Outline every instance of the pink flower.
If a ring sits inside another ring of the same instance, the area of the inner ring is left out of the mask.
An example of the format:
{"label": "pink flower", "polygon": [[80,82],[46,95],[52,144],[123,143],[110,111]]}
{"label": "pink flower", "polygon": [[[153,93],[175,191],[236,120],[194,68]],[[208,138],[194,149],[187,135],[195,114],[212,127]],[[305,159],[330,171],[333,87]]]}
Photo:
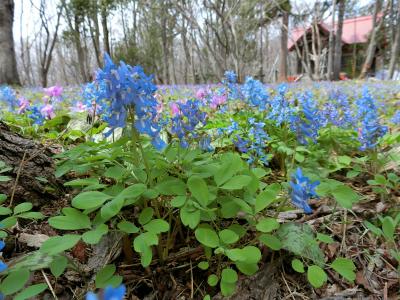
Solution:
{"label": "pink flower", "polygon": [[57,97],[61,96],[62,92],[63,92],[63,88],[60,86],[57,85],[47,88],[44,89],[45,93],[50,97]]}
{"label": "pink flower", "polygon": [[43,117],[47,119],[51,119],[55,117],[54,109],[52,105],[50,104],[46,104],[46,105],[42,107],[40,111]]}
{"label": "pink flower", "polygon": [[210,106],[211,108],[215,109],[220,105],[224,104],[226,101],[227,100],[226,95],[214,95],[212,98],[212,100]]}
{"label": "pink flower", "polygon": [[170,104],[171,112],[173,116],[177,116],[180,112],[178,104],[174,102],[171,102]]}
{"label": "pink flower", "polygon": [[76,112],[83,112],[87,111],[87,109],[86,105],[85,105],[80,101],[79,101],[74,104],[76,105],[71,108],[71,111]]}
{"label": "pink flower", "polygon": [[23,113],[30,107],[30,103],[29,100],[23,97],[22,97],[18,99],[19,103],[18,104],[19,106],[18,110],[18,114],[22,114]]}
{"label": "pink flower", "polygon": [[201,88],[198,90],[197,90],[196,94],[196,98],[200,99],[204,99],[206,97],[207,93],[205,89]]}

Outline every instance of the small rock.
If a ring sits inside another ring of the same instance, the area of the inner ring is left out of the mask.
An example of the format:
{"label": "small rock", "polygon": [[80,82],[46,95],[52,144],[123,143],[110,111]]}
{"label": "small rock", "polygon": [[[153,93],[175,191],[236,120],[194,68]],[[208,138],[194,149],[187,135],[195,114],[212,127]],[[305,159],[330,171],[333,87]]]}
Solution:
{"label": "small rock", "polygon": [[43,243],[50,237],[44,234],[33,234],[21,233],[18,238],[18,241],[22,243],[27,244],[27,246],[35,248],[40,248]]}

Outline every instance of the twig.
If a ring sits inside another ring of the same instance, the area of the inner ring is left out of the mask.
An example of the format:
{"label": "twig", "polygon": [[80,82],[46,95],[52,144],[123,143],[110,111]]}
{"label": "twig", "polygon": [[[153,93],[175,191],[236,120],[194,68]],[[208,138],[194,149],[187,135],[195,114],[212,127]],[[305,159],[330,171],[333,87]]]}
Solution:
{"label": "twig", "polygon": [[346,238],[347,222],[347,210],[344,211],[343,229],[343,233],[342,240],[340,248],[340,252],[344,252],[343,251],[346,246],[346,242],[345,240]]}
{"label": "twig", "polygon": [[190,259],[190,265],[191,281],[191,299],[193,299],[194,295],[194,286],[193,281],[194,283],[193,275],[193,271],[192,262]]}
{"label": "twig", "polygon": [[12,206],[15,194],[18,183],[22,169],[22,168],[24,164],[26,155],[26,150],[23,155],[22,159],[18,168],[17,175],[13,186],[12,193],[10,198],[10,202],[8,206],[9,207],[11,207]]}
{"label": "twig", "polygon": [[291,296],[293,300],[296,300],[294,296],[293,297],[293,293],[290,288],[283,274],[283,272],[281,272],[281,275],[288,290],[290,294],[288,295]]}
{"label": "twig", "polygon": [[59,300],[58,299],[52,286],[48,278],[43,270],[41,270],[43,276],[53,296],[55,300]]}

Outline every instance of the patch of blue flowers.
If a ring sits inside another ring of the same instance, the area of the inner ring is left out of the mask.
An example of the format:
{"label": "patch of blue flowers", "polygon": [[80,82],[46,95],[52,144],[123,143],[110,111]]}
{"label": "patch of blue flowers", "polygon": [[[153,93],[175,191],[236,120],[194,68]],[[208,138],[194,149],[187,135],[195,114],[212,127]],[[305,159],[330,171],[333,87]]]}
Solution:
{"label": "patch of blue flowers", "polygon": [[270,111],[267,118],[274,121],[276,126],[280,126],[284,123],[291,122],[294,120],[295,113],[295,107],[291,106],[291,102],[286,98],[286,96],[288,89],[288,85],[285,83],[278,85],[278,92],[272,99],[270,103]]}
{"label": "patch of blue flowers", "polygon": [[98,71],[95,82],[100,85],[105,83],[105,93],[99,91],[98,97],[99,105],[104,105],[104,99],[106,99],[108,113],[104,114],[103,118],[109,125],[112,129],[109,134],[117,127],[125,127],[129,114],[134,115],[134,126],[139,133],[146,134],[152,138],[152,142],[155,147],[160,150],[165,147],[165,143],[160,137],[161,127],[157,120],[157,101],[154,94],[157,89],[153,82],[153,76],[147,76],[139,65],[133,67],[122,62],[118,65],[114,64],[109,55],[104,54],[104,68]]}
{"label": "patch of blue flowers", "polygon": [[347,128],[352,127],[354,123],[354,119],[352,115],[352,111],[350,105],[347,95],[338,89],[335,89],[329,93],[328,101],[324,104],[323,109],[323,115],[322,120],[324,127],[329,123],[335,126],[343,128]]}
{"label": "patch of blue flowers", "polygon": [[170,133],[178,138],[182,147],[186,149],[189,145],[189,142],[193,140],[199,139],[200,145],[204,150],[209,150],[211,146],[210,145],[211,139],[202,139],[196,131],[195,128],[199,125],[204,125],[206,121],[207,114],[201,110],[202,103],[197,99],[191,99],[185,102],[177,102],[175,103],[177,107],[178,111],[171,119],[171,126]]}
{"label": "patch of blue flowers", "polygon": [[2,101],[6,103],[9,109],[9,111],[14,111],[17,104],[16,92],[10,87],[8,86],[1,86],[0,89],[0,101]]}
{"label": "patch of blue flowers", "polygon": [[100,297],[94,293],[92,292],[87,293],[86,298],[86,300],[123,300],[126,293],[126,288],[124,284],[122,284],[114,289],[112,286],[109,286],[104,289],[102,297]]}
{"label": "patch of blue flowers", "polygon": [[311,140],[314,143],[316,143],[318,135],[318,130],[322,127],[321,118],[322,117],[315,101],[311,92],[307,91],[300,95],[298,99],[301,107],[300,113],[302,117],[299,121],[297,128],[298,142],[304,145],[308,144],[307,138]]}
{"label": "patch of blue flowers", "polygon": [[290,195],[292,203],[297,207],[304,210],[305,213],[308,214],[312,213],[312,210],[308,203],[309,199],[314,198],[312,197],[318,198],[317,192],[316,194],[315,189],[319,184],[319,181],[311,182],[309,178],[303,175],[301,168],[297,168],[296,172],[291,176],[291,181],[289,182],[291,189]]}
{"label": "patch of blue flowers", "polygon": [[265,110],[267,106],[269,98],[269,95],[266,88],[265,87],[261,82],[257,80],[252,77],[246,77],[244,85],[242,87],[242,93],[245,98],[245,99],[250,105],[257,108],[261,111]]}
{"label": "patch of blue flowers", "polygon": [[363,87],[362,96],[356,100],[357,110],[357,117],[359,122],[358,133],[358,138],[361,144],[360,150],[364,151],[369,149],[373,149],[377,145],[378,139],[384,135],[388,130],[387,126],[380,125],[377,105],[375,99],[369,91],[367,87]]}

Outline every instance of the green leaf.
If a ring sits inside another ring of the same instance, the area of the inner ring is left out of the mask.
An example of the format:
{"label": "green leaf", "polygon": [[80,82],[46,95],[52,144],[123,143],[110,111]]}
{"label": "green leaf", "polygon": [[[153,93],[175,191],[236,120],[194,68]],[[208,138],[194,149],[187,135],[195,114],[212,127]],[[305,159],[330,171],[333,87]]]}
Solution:
{"label": "green leaf", "polygon": [[239,271],[246,275],[250,276],[255,274],[258,270],[259,269],[257,264],[255,263],[251,263],[235,262],[236,267],[240,270]]}
{"label": "green leaf", "polygon": [[261,219],[256,226],[256,229],[261,232],[268,233],[279,228],[280,224],[278,222],[275,218],[263,218],[265,219]]}
{"label": "green leaf", "polygon": [[27,269],[19,269],[17,270],[9,273],[7,277],[1,282],[0,287],[0,293],[1,291],[5,296],[13,294],[17,292],[24,287],[28,280],[30,275],[30,271]]}
{"label": "green leaf", "polygon": [[207,261],[203,261],[199,263],[198,266],[201,270],[207,270],[209,267],[209,263]]}
{"label": "green leaf", "polygon": [[338,156],[338,161],[339,163],[347,166],[350,165],[351,161],[352,161],[351,157],[347,156]]}
{"label": "green leaf", "polygon": [[0,178],[0,182],[6,182],[12,179],[10,178],[12,177],[6,176],[5,176],[1,175]]}
{"label": "green leaf", "polygon": [[105,235],[108,231],[108,226],[104,224],[100,224],[100,225],[96,227],[98,228],[85,232],[82,236],[83,241],[88,244],[95,244],[99,243],[103,235]]}
{"label": "green leaf", "polygon": [[80,235],[72,234],[65,234],[67,235],[51,237],[43,243],[40,249],[40,251],[46,253],[50,255],[55,255],[72,248],[73,247],[77,244],[81,237]]}
{"label": "green leaf", "polygon": [[211,300],[211,296],[207,294],[207,296],[206,294],[203,298],[203,300]]}
{"label": "green leaf", "polygon": [[110,178],[114,179],[118,181],[122,179],[125,175],[127,172],[128,171],[124,168],[120,166],[112,166],[105,171],[104,176]]}
{"label": "green leaf", "polygon": [[17,221],[17,218],[15,216],[11,216],[9,217],[8,217],[4,219],[0,220],[0,224],[2,224],[2,228],[10,228],[15,225],[16,225]]}
{"label": "green leaf", "polygon": [[321,233],[317,233],[317,237],[316,235],[317,240],[318,240],[325,243],[330,244],[330,243],[334,243],[334,242],[333,238],[328,235],[327,235]]}
{"label": "green leaf", "polygon": [[234,294],[236,287],[236,283],[229,283],[221,280],[220,283],[220,287],[222,295],[226,297],[231,296],[233,294]]}
{"label": "green leaf", "polygon": [[197,228],[195,231],[195,235],[197,240],[202,244],[206,246],[211,248],[215,248],[219,246],[219,239],[217,234],[213,229],[207,228]]}
{"label": "green leaf", "polygon": [[297,255],[311,259],[315,263],[319,265],[324,265],[324,255],[317,242],[314,237],[314,232],[311,226],[307,224],[301,223],[286,223],[281,225],[277,232],[277,236],[282,243],[282,248],[283,248]]}
{"label": "green leaf", "polygon": [[121,210],[124,204],[124,198],[120,197],[115,197],[115,198],[108,202],[102,206],[100,212],[101,212],[101,216],[104,221],[108,221],[109,220],[113,217],[117,215]]}
{"label": "green leaf", "polygon": [[200,204],[204,207],[206,207],[210,201],[210,197],[208,188],[206,182],[201,178],[197,176],[191,176],[188,180],[187,185],[194,198],[196,198]]}
{"label": "green leaf", "polygon": [[155,188],[160,194],[165,195],[185,195],[186,193],[186,186],[184,182],[180,179],[176,178],[171,178],[164,180],[157,184]]}
{"label": "green leaf", "polygon": [[208,285],[210,285],[212,287],[216,286],[219,280],[217,276],[215,274],[211,274],[210,276],[209,274],[207,281]]}
{"label": "green leaf", "polygon": [[187,199],[186,196],[178,196],[174,197],[171,201],[171,205],[174,207],[178,208],[182,207],[185,203]]}
{"label": "green leaf", "polygon": [[118,199],[124,199],[122,200],[136,198],[143,194],[147,189],[146,185],[139,183],[130,186],[121,191],[116,197]]}
{"label": "green leaf", "polygon": [[307,278],[313,287],[318,288],[322,286],[327,280],[327,276],[324,270],[318,266],[316,265],[312,265],[308,267],[307,274]]}
{"label": "green leaf", "polygon": [[356,277],[356,272],[355,274],[356,267],[353,262],[349,259],[343,258],[336,258],[331,265],[332,268],[342,276],[349,281],[352,282],[354,281]]}
{"label": "green leaf", "polygon": [[169,231],[169,223],[162,219],[153,219],[148,223],[143,226],[143,228],[147,231],[151,232],[155,234],[159,234],[160,233]]}
{"label": "green leaf", "polygon": [[379,236],[381,236],[383,233],[381,229],[371,223],[367,221],[364,221],[365,226],[372,232],[376,235]]}
{"label": "green leaf", "polygon": [[305,160],[305,156],[300,153],[296,152],[295,157],[295,159],[296,161],[301,163],[302,162]]}
{"label": "green leaf", "polygon": [[343,185],[341,185],[337,187],[332,191],[332,194],[336,201],[343,207],[349,209],[351,209],[353,204],[359,201],[360,197],[357,193],[352,190],[349,186]]}
{"label": "green leaf", "polygon": [[390,241],[394,241],[394,237],[395,227],[394,221],[391,217],[387,216],[383,219],[382,223],[382,227],[383,235]]}
{"label": "green leaf", "polygon": [[246,175],[238,175],[234,177],[233,177],[227,181],[224,185],[221,186],[221,189],[233,190],[237,190],[241,189],[246,186],[250,183],[252,178],[250,176]]}
{"label": "green leaf", "polygon": [[261,211],[270,205],[275,201],[278,194],[280,190],[280,186],[278,184],[279,189],[277,189],[275,184],[273,184],[266,187],[263,192],[262,192],[256,197],[255,206],[255,213],[257,213]]}
{"label": "green leaf", "polygon": [[154,212],[153,208],[149,207],[143,209],[139,216],[139,218],[138,220],[141,225],[145,225],[147,223],[152,219]]}
{"label": "green leaf", "polygon": [[64,186],[84,186],[88,186],[96,184],[98,184],[98,179],[96,178],[80,178],[82,179],[77,179],[64,183]]}
{"label": "green leaf", "polygon": [[293,259],[291,263],[292,267],[296,272],[300,273],[304,273],[305,271],[303,263],[298,259]]}
{"label": "green leaf", "polygon": [[346,175],[346,177],[351,179],[352,178],[357,177],[360,173],[359,171],[355,170],[349,170]]}
{"label": "green leaf", "polygon": [[50,265],[50,270],[52,274],[56,277],[59,277],[65,270],[68,264],[68,260],[65,256],[61,255],[59,255],[54,258]]}
{"label": "green leaf", "polygon": [[14,208],[14,215],[29,211],[31,210],[33,206],[31,202],[25,202],[23,203],[22,203],[18,205]]}
{"label": "green leaf", "polygon": [[201,214],[199,210],[190,210],[190,209],[186,207],[182,207],[184,208],[180,209],[180,217],[183,225],[188,226],[190,227],[188,228],[194,229],[196,228],[200,221]]}
{"label": "green leaf", "polygon": [[0,215],[8,215],[12,214],[12,210],[10,208],[6,207],[0,206]]}
{"label": "green leaf", "polygon": [[28,219],[42,219],[46,217],[41,213],[39,212],[24,212],[26,213],[22,213],[16,216],[19,218]]}
{"label": "green leaf", "polygon": [[40,283],[42,284],[36,284],[28,287],[14,297],[14,300],[23,300],[30,299],[46,290],[48,287],[48,285],[44,283]]}
{"label": "green leaf", "polygon": [[224,229],[218,233],[220,238],[223,243],[228,244],[232,244],[238,241],[239,240],[239,236],[233,231],[228,229]]}
{"label": "green leaf", "polygon": [[222,281],[229,283],[236,283],[238,279],[238,276],[236,271],[232,269],[228,268],[226,268],[222,270],[221,278],[221,282]]}
{"label": "green leaf", "polygon": [[91,223],[89,217],[78,210],[73,208],[65,208],[62,210],[65,216],[59,216],[53,217],[48,220],[49,224],[54,228],[62,230],[76,230],[88,228],[91,228]]}
{"label": "green leaf", "polygon": [[226,153],[228,154],[224,154],[223,161],[219,169],[218,169],[214,175],[214,180],[218,186],[222,185],[224,183],[234,176],[241,168],[242,166],[242,161],[239,155],[230,153]]}
{"label": "green leaf", "polygon": [[122,221],[118,223],[117,227],[122,231],[129,234],[135,233],[139,232],[139,228],[134,225],[133,223],[126,221]]}
{"label": "green leaf", "polygon": [[275,251],[280,250],[282,247],[282,243],[276,236],[269,234],[262,234],[261,236],[260,234],[259,240],[265,245]]}
{"label": "green leaf", "polygon": [[105,288],[108,284],[109,286],[109,282],[112,278],[116,270],[116,266],[113,264],[109,264],[111,265],[107,265],[97,272],[95,279],[95,284],[97,288]]}
{"label": "green leaf", "polygon": [[84,192],[79,194],[75,197],[73,198],[72,202],[72,206],[79,209],[89,209],[96,208],[102,205],[106,201],[112,198],[111,196],[98,191],[90,191],[88,192]]}

